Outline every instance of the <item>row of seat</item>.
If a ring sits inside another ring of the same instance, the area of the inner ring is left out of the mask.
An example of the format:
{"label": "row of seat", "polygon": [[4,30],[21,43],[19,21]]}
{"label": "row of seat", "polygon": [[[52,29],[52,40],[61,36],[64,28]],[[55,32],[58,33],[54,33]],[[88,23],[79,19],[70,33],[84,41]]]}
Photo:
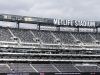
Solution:
{"label": "row of seat", "polygon": [[84,65],[79,65],[77,66],[73,64],[68,63],[70,64],[67,63],[66,65],[65,63],[59,64],[58,63],[52,64],[36,64],[22,63],[10,63],[6,64],[2,63],[1,65],[0,63],[0,73],[10,73],[25,72],[100,72],[100,64],[96,65],[90,65],[92,66],[88,65],[86,65],[82,66]]}
{"label": "row of seat", "polygon": [[0,27],[0,41],[12,41],[13,43],[14,39],[12,39],[12,37],[16,37],[19,38],[20,41],[23,42],[35,43],[39,42],[48,43],[55,44],[59,42],[66,44],[70,44],[75,43],[78,39],[80,42],[87,43],[92,43],[97,40],[100,41],[100,40],[99,36],[100,38],[100,33],[87,33],[83,32],[85,33],[81,32],[80,33],[78,32],[62,32],[58,31],[60,32],[56,31],[52,31],[40,30],[36,30],[22,29],[12,28]]}
{"label": "row of seat", "polygon": [[66,57],[59,56],[55,57],[57,56],[46,56],[48,57],[44,56],[46,57],[42,56],[0,56],[0,59],[31,59],[42,60],[40,59],[45,60],[100,60],[100,57],[77,57],[73,56],[75,57],[71,57],[65,56]]}

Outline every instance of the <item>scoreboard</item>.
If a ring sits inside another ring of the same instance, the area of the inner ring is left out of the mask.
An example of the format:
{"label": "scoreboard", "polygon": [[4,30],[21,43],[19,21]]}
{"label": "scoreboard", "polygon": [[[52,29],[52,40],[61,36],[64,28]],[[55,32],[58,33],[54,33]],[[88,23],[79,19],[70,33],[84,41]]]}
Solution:
{"label": "scoreboard", "polygon": [[41,24],[39,23],[43,24],[54,25],[60,26],[64,26],[77,27],[95,27],[100,26],[100,22],[98,21],[88,21],[74,20],[68,20],[58,19],[44,18],[37,17],[23,16],[16,15],[4,14],[0,14],[0,21],[4,21],[13,22],[25,23],[36,24]]}

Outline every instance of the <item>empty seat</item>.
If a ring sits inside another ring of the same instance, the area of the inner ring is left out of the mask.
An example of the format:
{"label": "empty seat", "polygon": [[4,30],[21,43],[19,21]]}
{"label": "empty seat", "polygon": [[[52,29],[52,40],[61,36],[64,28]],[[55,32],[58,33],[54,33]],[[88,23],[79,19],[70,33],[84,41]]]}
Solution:
{"label": "empty seat", "polygon": [[64,72],[79,72],[79,70],[75,68],[72,64],[54,64],[54,65],[59,71]]}
{"label": "empty seat", "polygon": [[77,66],[78,69],[83,72],[100,72],[100,68],[99,68],[96,66]]}
{"label": "empty seat", "polygon": [[53,64],[32,64],[34,68],[35,66],[35,69],[39,72],[58,72],[57,69],[56,69],[51,65]]}
{"label": "empty seat", "polygon": [[17,73],[18,72],[37,72],[29,65],[31,64],[25,63],[27,64],[23,63],[10,63],[9,65],[12,70],[13,68],[13,71]]}

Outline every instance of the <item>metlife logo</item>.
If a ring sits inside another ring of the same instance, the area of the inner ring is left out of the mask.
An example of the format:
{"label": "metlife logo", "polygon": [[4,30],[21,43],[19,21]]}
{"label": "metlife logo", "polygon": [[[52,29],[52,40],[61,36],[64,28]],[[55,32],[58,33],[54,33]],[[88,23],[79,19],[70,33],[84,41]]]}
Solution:
{"label": "metlife logo", "polygon": [[72,20],[63,20],[59,19],[55,19],[53,21],[55,26],[56,25],[60,25],[73,26],[77,26],[90,27],[95,27],[95,21],[84,21]]}

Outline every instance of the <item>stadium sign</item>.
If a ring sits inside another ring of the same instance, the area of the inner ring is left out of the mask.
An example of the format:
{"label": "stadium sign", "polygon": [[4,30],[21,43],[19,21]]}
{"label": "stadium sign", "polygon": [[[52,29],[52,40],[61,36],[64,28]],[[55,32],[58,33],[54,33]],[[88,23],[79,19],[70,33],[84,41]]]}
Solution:
{"label": "stadium sign", "polygon": [[83,26],[86,27],[84,26],[89,27],[95,27],[95,21],[84,21],[72,20],[64,20],[58,19],[54,19],[53,21],[55,25],[60,25],[73,26]]}
{"label": "stadium sign", "polygon": [[[72,20],[66,20],[56,19],[44,18],[34,17],[24,16],[14,15],[4,14],[0,14],[0,21],[5,21],[12,22],[25,23],[37,24],[41,24],[39,23],[43,24],[47,24],[50,25],[48,24],[53,25],[59,25],[68,26],[81,27],[94,27],[99,26],[100,23],[96,21],[86,21]],[[98,25],[98,23],[99,23],[99,24]]]}

